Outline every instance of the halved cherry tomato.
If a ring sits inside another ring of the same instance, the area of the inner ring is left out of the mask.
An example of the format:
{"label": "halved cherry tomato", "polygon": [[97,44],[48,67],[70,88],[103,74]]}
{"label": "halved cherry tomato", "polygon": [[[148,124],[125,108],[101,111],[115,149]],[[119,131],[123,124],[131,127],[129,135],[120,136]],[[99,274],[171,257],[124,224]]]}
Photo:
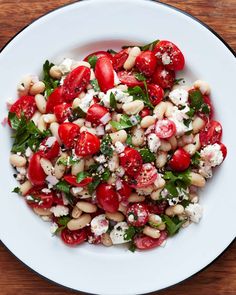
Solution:
{"label": "halved cherry tomato", "polygon": [[82,92],[86,88],[89,83],[90,79],[90,70],[88,67],[84,66],[78,66],[78,67],[71,71],[66,77],[63,84],[63,97],[66,102],[70,102]]}
{"label": "halved cherry tomato", "polygon": [[157,67],[152,77],[152,81],[156,84],[160,86],[161,88],[166,89],[170,89],[173,87],[175,79],[175,72],[167,69],[163,66],[157,66]]}
{"label": "halved cherry tomato", "polygon": [[93,178],[91,177],[87,177],[82,180],[83,181],[77,182],[76,176],[72,175],[65,175],[64,177],[65,181],[72,185],[73,186],[78,187],[82,187],[87,185],[93,181]]}
{"label": "halved cherry tomato", "polygon": [[59,192],[58,192],[54,194],[53,197],[53,204],[60,205],[64,205],[64,202],[62,196]]}
{"label": "halved cherry tomato", "polygon": [[144,203],[147,205],[149,212],[149,213],[161,215],[162,214],[164,214],[165,210],[168,206],[168,202],[166,200],[154,202],[155,201],[148,200],[150,201]]}
{"label": "halved cherry tomato", "polygon": [[208,122],[203,130],[201,130],[199,136],[201,145],[204,146],[209,144],[213,144],[221,141],[222,133],[222,128],[221,124],[217,121],[212,120]]}
{"label": "halved cherry tomato", "polygon": [[92,244],[96,244],[96,245],[101,243],[101,235],[96,235],[91,231],[91,227],[87,227],[85,228],[86,230],[88,243]]}
{"label": "halved cherry tomato", "polygon": [[42,157],[40,153],[41,152],[36,152],[31,158],[29,162],[28,171],[28,177],[31,183],[36,186],[40,186],[44,185],[46,177],[46,175],[40,164],[40,160]]}
{"label": "halved cherry tomato", "polygon": [[121,179],[122,180],[119,180],[121,184],[121,187],[118,189],[117,190],[118,193],[121,198],[122,201],[126,201],[129,197],[132,191],[132,190],[128,183],[125,181]]}
{"label": "halved cherry tomato", "polygon": [[82,243],[87,240],[87,236],[86,229],[84,228],[77,230],[72,231],[67,228],[66,228],[61,231],[61,237],[65,244],[70,245],[77,245]]}
{"label": "halved cherry tomato", "polygon": [[146,205],[142,203],[135,203],[131,205],[128,208],[126,213],[127,219],[128,224],[134,226],[144,226],[148,221],[149,213],[148,209]]}
{"label": "halved cherry tomato", "polygon": [[150,237],[143,234],[139,235],[138,236],[134,238],[134,243],[136,247],[140,250],[146,250],[154,248],[159,246],[166,240],[168,235],[166,231],[161,231],[160,233],[160,237],[156,239]]}
{"label": "halved cherry tomato", "polygon": [[135,61],[135,65],[138,70],[146,76],[149,77],[154,73],[157,63],[157,59],[155,55],[152,51],[147,50],[140,53],[137,57]]}
{"label": "halved cherry tomato", "polygon": [[113,66],[116,72],[117,71],[122,69],[124,64],[128,57],[128,49],[124,49],[114,55],[113,58]]}
{"label": "halved cherry tomato", "polygon": [[97,60],[95,68],[95,75],[99,85],[101,91],[106,92],[110,89],[114,87],[114,71],[111,60],[109,58],[105,57],[102,57]]}
{"label": "halved cherry tomato", "polygon": [[76,145],[75,150],[76,155],[81,156],[86,156],[96,154],[100,149],[100,142],[99,138],[95,135],[85,131],[83,131],[80,135]]}
{"label": "halved cherry tomato", "polygon": [[37,189],[33,188],[26,194],[32,198],[27,198],[26,196],[26,201],[29,206],[33,208],[38,208],[47,209],[52,207],[54,196],[52,193],[46,194],[47,193],[43,193],[39,190],[35,190]]}
{"label": "halved cherry tomato", "polygon": [[148,90],[149,98],[152,104],[155,106],[161,102],[164,96],[164,90],[159,86],[155,84],[148,84],[147,86]]}
{"label": "halved cherry tomato", "polygon": [[169,41],[163,40],[159,42],[158,42],[153,50],[154,53],[158,59],[160,64],[161,64],[165,65],[167,69],[177,71],[177,70],[181,70],[183,69],[185,64],[185,60],[183,55],[179,48],[173,43]]}
{"label": "halved cherry tomato", "polygon": [[131,176],[136,176],[140,171],[142,167],[142,162],[143,164],[142,158],[139,152],[136,150],[130,147],[126,147],[124,151],[119,155],[120,163],[120,164],[124,169],[127,175]]}
{"label": "halved cherry tomato", "polygon": [[[109,116],[111,120],[111,118],[109,115],[109,110],[105,107],[97,103],[91,105],[88,110],[87,113],[86,120],[96,125],[100,125],[102,124],[104,125],[108,123],[109,119]],[[103,117],[105,118],[104,123],[102,119]],[[107,118],[106,118],[103,116],[107,115]]]}
{"label": "halved cherry tomato", "polygon": [[187,152],[182,148],[178,148],[174,153],[171,158],[169,162],[169,165],[172,170],[176,171],[181,172],[185,170],[189,167],[191,162],[191,158],[188,152]]}
{"label": "halved cherry tomato", "polygon": [[36,110],[36,104],[34,96],[31,96],[27,95],[19,98],[10,108],[9,112],[14,113],[15,113],[18,118],[20,118],[23,112],[26,119],[30,119],[32,117]]}
{"label": "halved cherry tomato", "polygon": [[156,135],[160,138],[163,139],[167,139],[173,136],[176,132],[176,127],[174,122],[168,119],[161,119],[163,120],[159,120],[156,122],[155,131]]}
{"label": "halved cherry tomato", "polygon": [[54,108],[55,106],[63,103],[63,98],[62,94],[63,92],[63,88],[60,86],[54,89],[54,90],[49,96],[47,100],[46,109],[46,113],[52,113],[54,112]]}
{"label": "halved cherry tomato", "polygon": [[72,112],[71,104],[65,103],[61,103],[63,104],[56,105],[54,108],[54,113],[56,117],[58,122],[61,123],[62,123],[71,116]]}
{"label": "halved cherry tomato", "polygon": [[112,213],[117,212],[117,211],[119,207],[119,203],[118,196],[114,188],[110,185],[106,183],[103,183],[99,184],[96,190],[96,195],[98,203],[104,210],[109,212]]}
{"label": "halved cherry tomato", "polygon": [[139,114],[141,118],[143,118],[149,115],[151,115],[151,112],[149,108],[147,107],[146,107],[142,110],[141,110],[140,114]]}
{"label": "halved cherry tomato", "polygon": [[96,56],[98,59],[102,57],[106,57],[110,59],[112,62],[113,58],[112,55],[106,51],[98,51],[94,52],[90,54],[84,58],[85,59],[83,60],[88,62],[89,58],[93,56]]}
{"label": "halved cherry tomato", "polygon": [[227,150],[226,146],[222,143],[221,142],[217,142],[218,145],[219,143],[221,151],[223,155],[224,160],[225,159],[227,155]]}
{"label": "halved cherry tomato", "polygon": [[145,163],[144,165],[143,163],[141,170],[140,170],[138,175],[136,179],[135,178],[136,182],[137,183],[133,186],[136,188],[141,188],[146,187],[154,183],[158,176],[157,170],[153,165],[149,163]]}
{"label": "halved cherry tomato", "polygon": [[138,81],[135,77],[134,73],[133,72],[123,71],[119,71],[117,74],[119,79],[121,83],[127,85],[129,87],[142,86],[144,85],[142,81]]}
{"label": "halved cherry tomato", "polygon": [[73,147],[75,143],[75,139],[78,137],[80,129],[78,125],[74,124],[75,123],[65,122],[67,123],[63,123],[59,126],[58,133],[59,136],[64,145],[71,148],[72,147]]}
{"label": "halved cherry tomato", "polygon": [[41,156],[50,160],[56,158],[58,155],[60,151],[60,146],[57,140],[54,136],[52,136],[44,139],[40,144],[39,148],[39,152]]}

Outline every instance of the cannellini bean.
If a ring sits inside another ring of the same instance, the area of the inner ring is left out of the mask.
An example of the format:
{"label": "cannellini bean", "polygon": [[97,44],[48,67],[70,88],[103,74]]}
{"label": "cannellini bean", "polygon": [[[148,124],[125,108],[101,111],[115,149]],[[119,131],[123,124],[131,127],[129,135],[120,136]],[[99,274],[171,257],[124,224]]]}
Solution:
{"label": "cannellini bean", "polygon": [[101,235],[101,242],[104,246],[109,247],[113,245],[112,241],[109,234],[107,233],[105,233]]}
{"label": "cannellini bean", "polygon": [[147,116],[145,117],[141,120],[140,124],[142,128],[147,128],[154,124],[156,120],[153,116]]}
{"label": "cannellini bean", "polygon": [[26,181],[20,185],[20,191],[23,196],[25,196],[28,192],[33,186],[29,180]]}
{"label": "cannellini bean", "polygon": [[128,199],[128,202],[134,203],[137,202],[141,202],[145,200],[145,197],[143,196],[141,196],[135,193],[132,193]]}
{"label": "cannellini bean", "polygon": [[166,107],[165,116],[168,118],[172,116],[173,110],[174,105],[170,102],[168,100],[166,103],[165,101]]}
{"label": "cannellini bean", "polygon": [[56,162],[54,168],[54,174],[57,179],[61,179],[63,176],[66,170],[66,166],[62,164],[60,164],[60,160],[64,159],[66,160],[67,158],[63,156],[61,156]]}
{"label": "cannellini bean", "polygon": [[96,135],[96,129],[83,126],[80,128],[80,132],[81,132],[85,131],[90,133]]}
{"label": "cannellini bean", "polygon": [[33,208],[34,211],[37,215],[42,216],[51,216],[52,215],[52,211],[51,213],[50,209],[37,208]]}
{"label": "cannellini bean", "polygon": [[172,150],[176,150],[177,146],[178,145],[177,140],[175,136],[173,136],[169,139],[168,140],[168,141],[171,145]]}
{"label": "cannellini bean", "polygon": [[164,151],[167,152],[171,150],[172,148],[171,144],[167,141],[165,140],[161,140],[161,144],[159,148],[160,151]]}
{"label": "cannellini bean", "polygon": [[80,127],[84,126],[85,120],[86,119],[80,118],[72,122],[75,124],[79,126]]}
{"label": "cannellini bean", "polygon": [[135,61],[137,57],[141,52],[140,48],[138,47],[134,47],[130,49],[128,58],[126,60],[123,66],[125,70],[129,70],[133,68],[135,64]]}
{"label": "cannellini bean", "polygon": [[201,118],[197,116],[196,117],[195,119],[194,119],[192,124],[193,128],[193,132],[194,134],[199,133],[201,129],[205,126],[205,121]]}
{"label": "cannellini bean", "polygon": [[67,224],[67,228],[70,230],[77,230],[83,228],[88,225],[91,221],[91,217],[90,214],[82,214],[79,218],[75,219],[71,219]]}
{"label": "cannellini bean", "polygon": [[159,200],[161,191],[162,191],[162,187],[161,189],[156,190],[152,192],[150,196],[152,198],[150,199],[157,201],[155,200]]}
{"label": "cannellini bean", "polygon": [[156,239],[160,237],[160,231],[157,229],[153,228],[149,226],[145,226],[143,230],[143,234],[144,234],[152,238]]}
{"label": "cannellini bean", "polygon": [[31,87],[29,91],[30,94],[32,95],[36,95],[44,92],[45,88],[45,86],[44,82],[40,81],[35,83],[31,86]]}
{"label": "cannellini bean", "polygon": [[49,71],[50,76],[55,79],[61,79],[62,75],[62,73],[59,67],[55,65],[51,67]]}
{"label": "cannellini bean", "polygon": [[132,144],[137,147],[138,146],[144,145],[143,144],[145,140],[144,130],[142,128],[134,127],[132,130]]}
{"label": "cannellini bean", "polygon": [[126,85],[121,84],[116,87],[116,88],[120,89],[122,91],[127,91],[128,90],[128,86]]}
{"label": "cannellini bean", "polygon": [[57,119],[55,115],[53,114],[46,114],[42,115],[44,122],[49,124],[57,121]]}
{"label": "cannellini bean", "polygon": [[40,131],[43,132],[45,129],[46,131],[47,126],[44,120],[44,116],[43,118],[44,114],[43,116],[42,114],[38,120],[37,126]]}
{"label": "cannellini bean", "polygon": [[192,144],[188,144],[183,147],[183,149],[191,155],[191,156],[195,154],[201,147],[199,136],[199,134],[197,134],[196,136],[195,134],[194,141]]}
{"label": "cannellini bean", "polygon": [[52,134],[57,140],[59,143],[60,145],[61,143],[61,141],[58,133],[59,125],[57,122],[52,122],[54,123],[51,123],[49,128]]}
{"label": "cannellini bean", "polygon": [[32,77],[30,76],[27,76],[23,77],[19,85],[18,86],[18,91],[20,95],[20,96],[27,95],[29,92],[29,90],[31,86],[32,81]]}
{"label": "cannellini bean", "polygon": [[46,100],[44,96],[40,94],[37,94],[35,97],[35,99],[36,105],[39,111],[44,114],[46,111]]}
{"label": "cannellini bean", "polygon": [[150,223],[156,226],[160,224],[161,224],[162,221],[160,216],[156,214],[152,214],[154,213],[150,214],[149,215],[148,219]]}
{"label": "cannellini bean", "polygon": [[36,111],[32,117],[31,119],[34,123],[37,127],[38,125],[38,123],[41,116],[41,113],[38,111]]}
{"label": "cannellini bean", "polygon": [[166,224],[165,223],[161,223],[158,227],[158,228],[160,231],[165,230],[166,226]]}
{"label": "cannellini bean", "polygon": [[[85,97],[86,93],[84,91],[80,93],[78,97],[80,98],[78,99],[81,99]],[[87,89],[90,89],[88,87],[87,85]],[[92,87],[91,85],[90,90]]]}
{"label": "cannellini bean", "polygon": [[120,203],[119,206],[118,211],[123,212],[121,213],[126,214],[127,208],[126,206]]}
{"label": "cannellini bean", "polygon": [[82,210],[81,210],[76,206],[75,206],[72,211],[71,215],[74,219],[78,219],[82,214]]}
{"label": "cannellini bean", "polygon": [[199,174],[194,172],[190,172],[190,174],[191,184],[198,187],[204,187],[206,182],[204,177]]}
{"label": "cannellini bean", "polygon": [[52,175],[52,174],[54,170],[54,168],[52,164],[49,160],[45,158],[41,158],[40,160],[40,164],[43,170],[46,175]]}
{"label": "cannellini bean", "polygon": [[86,213],[93,213],[97,211],[97,206],[94,204],[88,202],[82,201],[78,201],[80,202],[77,202],[76,206],[81,210]]}
{"label": "cannellini bean", "polygon": [[79,99],[78,97],[74,99],[72,103],[72,109],[74,109],[78,107],[79,107],[80,103],[80,97]]}
{"label": "cannellini bean", "polygon": [[202,94],[209,95],[210,93],[210,87],[208,83],[202,80],[199,80],[195,81],[193,85],[195,87],[193,88],[198,88]]}
{"label": "cannellini bean", "polygon": [[114,144],[118,141],[122,143],[125,143],[127,138],[127,132],[125,130],[121,130],[110,134],[111,140],[112,138],[112,143]]}
{"label": "cannellini bean", "polygon": [[71,68],[72,70],[78,67],[79,66],[84,66],[90,68],[91,68],[91,66],[88,62],[84,61],[80,61],[76,62],[74,65],[73,64]]}
{"label": "cannellini bean", "polygon": [[123,104],[122,108],[125,113],[129,115],[133,115],[139,113],[144,107],[144,102],[140,100],[134,100],[134,101],[126,103]]}
{"label": "cannellini bean", "polygon": [[153,111],[154,114],[156,118],[160,120],[161,118],[162,120],[167,109],[167,105],[166,103],[162,101],[163,102],[161,102],[157,105],[156,106]]}
{"label": "cannellini bean", "polygon": [[123,221],[125,218],[123,214],[119,212],[112,213],[108,212],[105,213],[107,214],[105,214],[107,218],[114,221],[119,222]]}
{"label": "cannellini bean", "polygon": [[76,176],[78,173],[84,171],[84,165],[85,167],[84,159],[80,159],[80,161],[73,164],[71,168],[71,174]]}
{"label": "cannellini bean", "polygon": [[15,167],[23,167],[26,165],[27,159],[26,161],[25,157],[15,154],[11,154],[10,157],[10,164]]}
{"label": "cannellini bean", "polygon": [[107,183],[111,185],[115,183],[117,178],[116,179],[116,175],[114,174],[112,174],[109,178],[107,182]]}
{"label": "cannellini bean", "polygon": [[154,183],[155,187],[155,188],[159,189],[164,187],[166,182],[165,181],[161,176],[161,174],[159,174],[159,175]]}
{"label": "cannellini bean", "polygon": [[172,206],[168,207],[165,211],[165,214],[169,216],[174,216],[173,207],[174,206]]}
{"label": "cannellini bean", "polygon": [[119,158],[117,154],[118,153],[113,153],[113,154],[112,158],[108,161],[108,167],[111,172],[115,172],[116,170],[119,166]]}
{"label": "cannellini bean", "polygon": [[172,207],[174,208],[172,209],[174,214],[177,215],[179,215],[183,213],[184,211],[184,207],[182,205],[178,204]]}
{"label": "cannellini bean", "polygon": [[159,151],[156,158],[156,165],[159,169],[160,168],[164,167],[167,162],[167,154],[168,156],[167,152],[163,151]]}
{"label": "cannellini bean", "polygon": [[95,161],[91,156],[91,158],[85,159],[84,165],[84,169],[86,170],[92,165],[96,162]]}

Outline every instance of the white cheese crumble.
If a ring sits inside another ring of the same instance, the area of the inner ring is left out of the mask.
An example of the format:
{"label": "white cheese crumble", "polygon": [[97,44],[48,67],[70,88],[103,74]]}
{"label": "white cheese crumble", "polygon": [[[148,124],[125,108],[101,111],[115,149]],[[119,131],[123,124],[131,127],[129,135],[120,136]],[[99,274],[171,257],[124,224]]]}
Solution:
{"label": "white cheese crumble", "polygon": [[119,166],[116,170],[116,175],[119,177],[123,177],[125,173],[125,171],[123,167],[121,166]]}
{"label": "white cheese crumble", "polygon": [[51,192],[51,190],[47,188],[44,188],[40,191],[42,192],[46,194],[52,193]]}
{"label": "white cheese crumble", "polygon": [[72,195],[74,196],[78,196],[79,194],[83,189],[82,187],[72,187],[71,190]]}
{"label": "white cheese crumble", "polygon": [[186,105],[186,104],[188,100],[188,92],[185,90],[181,88],[178,88],[174,90],[169,93],[169,97],[172,102],[176,105],[178,106],[179,105]]}
{"label": "white cheese crumble", "polygon": [[71,67],[73,63],[73,60],[69,58],[65,58],[61,64],[60,63],[58,67],[59,69],[62,73],[64,75],[70,72],[71,71]]}
{"label": "white cheese crumble", "polygon": [[161,141],[158,136],[154,133],[152,133],[148,135],[147,139],[148,143],[148,147],[151,152],[156,153],[161,144]]}
{"label": "white cheese crumble", "polygon": [[203,207],[198,204],[190,204],[185,208],[185,212],[190,219],[192,221],[196,223],[198,223],[200,220],[202,216],[203,212]]}
{"label": "white cheese crumble", "polygon": [[79,106],[86,114],[88,110],[93,99],[93,94],[87,93],[86,94],[83,98],[80,99]]}
{"label": "white cheese crumble", "polygon": [[114,85],[117,85],[121,83],[115,71],[113,71],[114,73]]}
{"label": "white cheese crumble", "polygon": [[104,155],[102,155],[94,157],[95,161],[101,164],[106,162],[106,159]]}
{"label": "white cheese crumble", "polygon": [[119,154],[123,152],[125,148],[125,146],[123,145],[124,144],[119,141],[118,140],[115,144],[115,151]]}
{"label": "white cheese crumble", "polygon": [[176,127],[176,134],[177,136],[181,136],[184,135],[185,132],[192,130],[192,123],[191,121],[187,127],[184,123],[184,119],[189,119],[189,117],[186,113],[189,111],[189,107],[187,106],[185,106],[185,108],[181,110],[180,110],[175,106],[174,105],[173,110],[171,117],[168,118],[175,123]]}
{"label": "white cheese crumble", "polygon": [[96,127],[96,135],[99,136],[103,136],[105,133],[104,126],[100,125]]}
{"label": "white cheese crumble", "polygon": [[32,156],[33,154],[33,153],[30,147],[27,147],[26,151],[25,152],[25,156],[28,157]]}
{"label": "white cheese crumble", "polygon": [[126,230],[129,228],[127,223],[125,222],[118,222],[114,227],[114,228],[110,233],[110,237],[112,241],[113,244],[121,244],[129,242],[127,241],[129,240],[125,240],[124,237]]}
{"label": "white cheese crumble", "polygon": [[62,197],[63,203],[65,206],[69,204],[69,202],[65,194],[66,193],[62,193]]}
{"label": "white cheese crumble", "polygon": [[97,236],[99,236],[107,232],[107,231],[109,227],[109,223],[105,216],[105,214],[101,214],[93,218],[91,222],[91,231]]}
{"label": "white cheese crumble", "polygon": [[53,234],[55,234],[56,230],[57,232],[58,226],[55,222],[53,223],[52,224],[50,228],[50,232]]}
{"label": "white cheese crumble", "polygon": [[167,65],[171,63],[171,59],[167,52],[166,52],[164,53],[163,53],[162,57],[162,61],[163,65]]}
{"label": "white cheese crumble", "polygon": [[100,122],[104,125],[106,125],[110,120],[111,122],[111,116],[109,112],[107,112],[104,116],[100,118]]}
{"label": "white cheese crumble", "polygon": [[46,178],[46,180],[50,186],[52,186],[56,185],[59,181],[56,177],[52,175],[48,175]]}
{"label": "white cheese crumble", "polygon": [[113,89],[109,89],[106,94],[102,93],[99,93],[99,97],[103,103],[105,107],[110,107],[110,94],[113,93],[117,102],[120,103],[124,103],[133,101],[133,97],[131,96],[129,96],[129,94],[117,88],[111,88]]}
{"label": "white cheese crumble", "polygon": [[55,217],[65,216],[69,214],[69,209],[66,207],[62,205],[56,205],[58,206],[51,207],[50,211],[54,214]]}
{"label": "white cheese crumble", "polygon": [[212,145],[207,145],[206,147],[202,149],[200,153],[201,157],[202,160],[212,167],[214,167],[220,165],[223,161],[223,154],[221,150],[221,148],[219,144],[216,143]]}

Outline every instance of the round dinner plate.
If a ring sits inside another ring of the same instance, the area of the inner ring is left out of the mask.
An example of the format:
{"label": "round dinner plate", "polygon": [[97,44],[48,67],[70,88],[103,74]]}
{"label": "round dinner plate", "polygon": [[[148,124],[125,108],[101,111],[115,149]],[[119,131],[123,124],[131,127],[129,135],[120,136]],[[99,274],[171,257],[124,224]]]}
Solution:
{"label": "round dinner plate", "polygon": [[83,245],[73,248],[65,246],[59,238],[51,236],[48,223],[44,222],[29,210],[22,198],[10,192],[17,185],[12,176],[13,172],[8,160],[11,144],[9,128],[1,126],[1,196],[0,239],[13,254],[33,270],[45,277],[64,286],[85,292],[105,295],[122,294],[143,294],[173,285],[191,276],[212,262],[235,239],[236,229],[235,215],[236,201],[234,187],[236,160],[235,152],[236,142],[234,123],[236,105],[235,92],[236,65],[234,55],[221,40],[202,24],[184,13],[173,8],[153,1],[135,0],[121,0],[117,1],[95,0],[75,3],[53,11],[34,22],[15,37],[3,50],[0,55],[0,79],[1,89],[0,114],[2,119],[7,115],[6,100],[16,97],[16,85],[24,74],[39,74],[46,59],[57,63],[67,56],[79,60],[92,51],[111,48],[116,49],[125,44],[145,44],[157,39],[171,40],[180,47],[186,57],[186,66],[184,71],[179,73],[179,77],[184,77],[190,82],[200,78],[209,82],[212,89],[212,98],[215,108],[216,118],[222,123],[224,131],[223,141],[228,148],[228,155],[222,166],[216,170],[213,179],[208,182],[206,187],[201,193],[201,203],[204,208],[204,216],[199,224],[193,224],[174,237],[168,239],[166,246],[143,252],[132,253],[125,248],[116,246],[109,248],[84,243]]}

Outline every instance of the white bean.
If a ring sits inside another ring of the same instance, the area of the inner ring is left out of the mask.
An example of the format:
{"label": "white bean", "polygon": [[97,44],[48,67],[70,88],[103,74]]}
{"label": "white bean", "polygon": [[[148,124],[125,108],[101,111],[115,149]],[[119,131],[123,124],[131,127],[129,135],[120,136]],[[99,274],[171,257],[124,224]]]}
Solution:
{"label": "white bean", "polygon": [[81,201],[77,202],[76,206],[81,210],[86,213],[93,213],[97,211],[97,206],[94,204],[84,201]]}
{"label": "white bean", "polygon": [[105,233],[101,235],[101,241],[104,246],[109,247],[113,245],[112,241],[109,234],[107,233]]}
{"label": "white bean", "polygon": [[52,211],[51,213],[50,209],[37,208],[33,208],[34,211],[37,215],[42,216],[51,216],[52,215]]}
{"label": "white bean", "polygon": [[169,139],[168,140],[168,141],[171,145],[172,150],[176,150],[177,146],[178,145],[177,140],[175,136],[173,136]]}
{"label": "white bean", "polygon": [[126,60],[123,66],[125,70],[129,70],[133,68],[135,64],[135,61],[137,57],[141,52],[140,48],[138,47],[134,47],[130,49],[128,58]]}
{"label": "white bean", "polygon": [[125,113],[129,115],[133,115],[139,113],[144,107],[144,102],[140,100],[134,100],[134,101],[126,103],[123,104],[122,108]]}
{"label": "white bean", "polygon": [[58,131],[60,125],[56,122],[52,122],[54,123],[51,123],[49,128],[52,133],[52,134],[57,140],[59,144],[61,144],[61,140],[59,136]]}
{"label": "white bean", "polygon": [[38,123],[41,116],[41,113],[38,111],[36,111],[32,117],[31,119],[34,123],[37,127],[38,125]]}
{"label": "white bean", "polygon": [[84,66],[90,68],[91,68],[91,66],[88,62],[84,61],[79,61],[74,64],[73,65],[71,68],[71,70],[75,69],[76,68],[79,66]]}
{"label": "white bean", "polygon": [[35,99],[36,105],[39,111],[44,114],[46,111],[46,101],[44,96],[40,94],[37,94],[35,97]]}
{"label": "white bean", "polygon": [[127,132],[125,130],[121,130],[110,134],[111,140],[112,138],[112,143],[114,144],[118,141],[122,143],[125,143],[127,138]]}
{"label": "white bean", "polygon": [[164,151],[167,152],[171,150],[172,148],[171,144],[167,141],[165,140],[161,140],[161,144],[159,148],[160,151]]}
{"label": "white bean", "polygon": [[191,156],[195,154],[201,147],[199,136],[199,134],[197,134],[196,136],[195,134],[194,141],[192,144],[188,144],[183,147],[183,149],[191,155]]}
{"label": "white bean", "polygon": [[167,162],[167,156],[168,156],[167,152],[163,151],[159,151],[156,158],[156,165],[159,169],[160,168],[164,167]]}
{"label": "white bean", "polygon": [[164,187],[166,182],[165,181],[161,176],[161,175],[160,173],[156,181],[154,182],[155,188],[159,189]]}
{"label": "white bean", "polygon": [[199,89],[202,94],[209,95],[210,93],[210,87],[208,83],[202,80],[198,80],[196,81],[195,81],[193,85],[194,87]]}
{"label": "white bean", "polygon": [[71,215],[74,219],[78,219],[82,214],[82,210],[81,210],[77,207],[75,206],[72,211]]}
{"label": "white bean", "polygon": [[123,221],[125,218],[123,214],[119,212],[112,213],[108,212],[105,213],[107,214],[105,214],[107,218],[114,221],[119,222]]}
{"label": "white bean", "polygon": [[132,130],[132,144],[137,147],[143,145],[143,144],[145,140],[144,130],[142,128],[134,127]]}
{"label": "white bean", "polygon": [[174,216],[173,207],[174,206],[172,206],[168,207],[165,211],[165,214],[169,216]]}
{"label": "white bean", "polygon": [[150,197],[152,200],[156,200],[155,201],[160,199],[160,194],[162,190],[162,188],[157,190],[156,190],[151,193]]}
{"label": "white bean", "polygon": [[117,178],[115,174],[112,174],[109,178],[107,182],[107,183],[111,185],[115,183]]}
{"label": "white bean", "polygon": [[10,164],[15,167],[24,167],[26,164],[27,160],[22,156],[15,154],[11,154],[10,157]]}
{"label": "white bean", "polygon": [[80,118],[72,122],[75,124],[79,126],[80,127],[84,126],[85,120],[86,119]]}
{"label": "white bean", "polygon": [[81,132],[85,131],[90,133],[96,135],[96,129],[83,126],[80,128],[80,132]]}
{"label": "white bean", "polygon": [[161,119],[163,119],[165,113],[167,108],[167,104],[165,102],[161,102],[154,108],[153,112],[156,118],[160,120]]}
{"label": "white bean", "polygon": [[57,121],[57,119],[55,115],[53,114],[45,114],[41,116],[43,117],[43,119],[46,124],[49,124]]}
{"label": "white bean", "polygon": [[43,170],[46,175],[52,175],[52,174],[54,170],[52,163],[47,159],[45,158],[41,158],[40,160],[40,164]]}
{"label": "white bean", "polygon": [[199,174],[194,172],[190,172],[190,176],[191,184],[198,187],[204,187],[206,183],[205,178]]}
{"label": "white bean", "polygon": [[66,166],[62,164],[60,164],[60,160],[64,160],[62,159],[66,160],[67,158],[63,156],[61,156],[56,162],[54,168],[54,174],[57,179],[61,179],[63,176],[66,170]]}
{"label": "white bean", "polygon": [[196,117],[195,119],[194,119],[192,124],[193,128],[193,132],[194,134],[199,133],[201,129],[205,126],[205,121],[201,118],[197,116]]}
{"label": "white bean", "polygon": [[108,167],[111,172],[115,172],[116,170],[119,166],[119,158],[117,154],[115,153],[114,152],[112,157],[108,162]]}
{"label": "white bean", "polygon": [[81,99],[80,101],[80,98],[77,97],[73,100],[72,105],[72,109],[74,109],[78,107],[79,107]]}
{"label": "white bean", "polygon": [[156,239],[160,237],[160,231],[157,229],[153,228],[149,226],[145,226],[143,230],[143,234],[144,234],[152,238]]}
{"label": "white bean", "polygon": [[45,86],[44,82],[40,81],[35,83],[31,86],[31,87],[29,91],[30,94],[32,95],[36,95],[44,92],[45,88]]}
{"label": "white bean", "polygon": [[128,202],[134,203],[137,202],[141,202],[145,200],[145,197],[143,196],[141,196],[135,193],[132,193],[128,199]]}
{"label": "white bean", "polygon": [[170,102],[168,100],[166,103],[165,101],[166,107],[165,116],[168,118],[172,116],[173,110],[174,105]]}
{"label": "white bean", "polygon": [[33,186],[29,180],[26,181],[20,185],[20,191],[23,196],[25,196],[28,192]]}
{"label": "white bean", "polygon": [[141,120],[140,125],[142,128],[147,128],[154,124],[156,120],[153,116],[146,116]]}
{"label": "white bean", "polygon": [[84,159],[80,159],[80,161],[73,164],[71,168],[71,174],[76,176],[78,173],[84,171],[84,165],[85,167]]}
{"label": "white bean", "polygon": [[61,79],[62,75],[62,73],[59,67],[55,65],[51,67],[49,71],[50,76],[55,79]]}
{"label": "white bean", "polygon": [[119,206],[118,211],[122,212],[125,216],[127,209],[127,207],[126,206],[120,203]]}
{"label": "white bean", "polygon": [[174,214],[177,215],[179,215],[183,213],[184,211],[184,207],[182,205],[178,204],[172,207],[174,208],[172,209]]}
{"label": "white bean", "polygon": [[29,92],[29,90],[31,86],[32,81],[32,77],[30,76],[27,76],[23,77],[19,85],[18,86],[18,91],[21,97],[22,96],[27,95]]}
{"label": "white bean", "polygon": [[127,91],[128,90],[128,86],[126,85],[121,84],[116,87],[116,88],[121,90],[122,91]]}
{"label": "white bean", "polygon": [[77,230],[83,228],[88,225],[91,221],[91,217],[90,214],[84,214],[79,217],[80,218],[75,219],[71,219],[67,224],[67,228],[70,230]]}

